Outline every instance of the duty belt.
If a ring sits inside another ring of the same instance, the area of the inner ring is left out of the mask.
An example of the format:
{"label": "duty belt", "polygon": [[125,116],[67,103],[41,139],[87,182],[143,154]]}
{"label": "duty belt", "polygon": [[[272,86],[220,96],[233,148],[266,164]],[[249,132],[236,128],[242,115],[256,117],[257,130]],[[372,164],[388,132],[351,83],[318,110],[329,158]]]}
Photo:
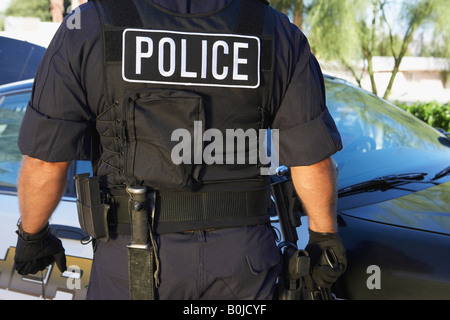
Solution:
{"label": "duty belt", "polygon": [[[243,226],[243,225],[264,223],[268,221],[269,190],[265,189],[264,190],[238,191],[193,193],[189,193],[157,194],[156,199],[155,218],[155,228],[158,233],[175,232],[179,232],[197,229],[204,229],[224,227]],[[130,217],[128,209],[129,195],[114,195],[109,203],[113,217],[110,221],[114,221],[111,232],[119,234],[130,234]]]}

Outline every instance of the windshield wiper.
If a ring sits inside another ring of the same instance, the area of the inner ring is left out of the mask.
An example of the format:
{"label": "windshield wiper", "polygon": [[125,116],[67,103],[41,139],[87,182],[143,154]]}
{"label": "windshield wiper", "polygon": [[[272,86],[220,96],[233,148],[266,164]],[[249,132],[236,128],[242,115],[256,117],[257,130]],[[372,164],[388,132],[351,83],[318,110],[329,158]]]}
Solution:
{"label": "windshield wiper", "polygon": [[431,180],[432,181],[439,179],[449,174],[450,172],[450,166],[447,167],[436,174]]}
{"label": "windshield wiper", "polygon": [[338,192],[339,197],[341,197],[364,192],[379,191],[385,191],[392,188],[398,187],[398,186],[410,183],[430,183],[427,181],[422,181],[427,174],[428,173],[408,173],[404,174],[397,174],[379,177],[360,183],[339,189]]}

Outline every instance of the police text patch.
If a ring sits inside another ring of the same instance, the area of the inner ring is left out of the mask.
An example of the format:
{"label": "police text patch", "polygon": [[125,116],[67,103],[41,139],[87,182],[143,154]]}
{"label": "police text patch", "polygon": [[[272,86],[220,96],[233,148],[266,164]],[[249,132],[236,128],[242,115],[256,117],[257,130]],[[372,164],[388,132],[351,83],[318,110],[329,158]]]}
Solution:
{"label": "police text patch", "polygon": [[192,33],[169,31],[133,29],[126,29],[123,34],[122,75],[124,80],[128,82],[137,82],[182,85],[196,85],[222,87],[255,88],[259,87],[260,81],[260,55],[261,49],[259,37],[223,34]]}

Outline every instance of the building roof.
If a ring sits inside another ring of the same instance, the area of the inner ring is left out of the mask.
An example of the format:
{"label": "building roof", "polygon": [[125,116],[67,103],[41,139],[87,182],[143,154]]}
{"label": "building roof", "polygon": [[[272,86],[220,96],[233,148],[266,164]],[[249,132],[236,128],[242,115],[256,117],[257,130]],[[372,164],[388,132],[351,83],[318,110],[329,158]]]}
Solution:
{"label": "building roof", "polygon": [[[400,67],[399,71],[404,72],[413,72],[422,71],[435,72],[448,71],[450,68],[450,59],[429,57],[408,57],[403,57]],[[378,56],[373,58],[373,66],[374,72],[392,72],[395,62],[393,57],[382,57]]]}

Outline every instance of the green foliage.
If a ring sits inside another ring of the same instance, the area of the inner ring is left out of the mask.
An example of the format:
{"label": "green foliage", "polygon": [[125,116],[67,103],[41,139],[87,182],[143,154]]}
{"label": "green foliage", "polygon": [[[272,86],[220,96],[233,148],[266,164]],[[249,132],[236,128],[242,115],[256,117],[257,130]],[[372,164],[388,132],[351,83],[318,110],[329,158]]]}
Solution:
{"label": "green foliage", "polygon": [[33,17],[37,17],[41,19],[41,21],[51,21],[51,18],[49,6],[49,0],[11,0],[9,7],[5,10],[5,16],[10,16]]}
{"label": "green foliage", "polygon": [[361,85],[361,80],[365,72],[369,74],[373,93],[378,94],[373,67],[373,57],[378,55],[394,57],[394,63],[387,88],[384,94],[385,100],[389,97],[400,65],[404,56],[411,55],[412,43],[417,46],[417,34],[422,32],[423,41],[419,48],[422,54],[443,57],[450,57],[450,26],[448,19],[450,12],[449,0],[406,0],[402,1],[378,0],[269,0],[275,7],[292,17],[297,10],[302,10],[296,15],[302,17],[303,25],[302,29],[307,36],[312,50],[319,59],[325,61],[338,61],[351,71],[357,83]]}
{"label": "green foliage", "polygon": [[440,104],[436,102],[419,102],[409,105],[405,103],[401,103],[397,102],[396,105],[417,117],[430,125],[430,126],[443,129],[447,132],[450,132],[450,103]]}
{"label": "green foliage", "polygon": [[308,14],[305,19],[307,23],[305,31],[309,39],[312,50],[320,59],[327,60],[332,60],[354,56],[355,47],[358,43],[357,25],[354,16],[354,8],[359,5],[357,0],[313,0],[308,7]]}

